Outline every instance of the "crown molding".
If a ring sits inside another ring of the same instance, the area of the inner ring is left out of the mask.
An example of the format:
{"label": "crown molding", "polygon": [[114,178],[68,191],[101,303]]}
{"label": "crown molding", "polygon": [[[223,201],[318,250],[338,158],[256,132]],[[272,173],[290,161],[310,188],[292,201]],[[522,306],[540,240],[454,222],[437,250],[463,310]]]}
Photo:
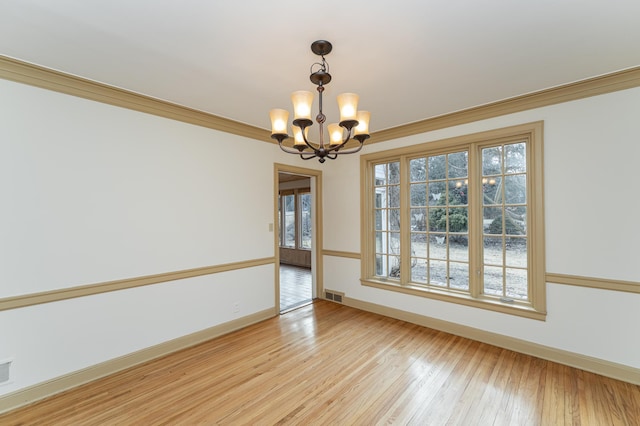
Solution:
{"label": "crown molding", "polygon": [[[270,143],[276,143],[270,136],[270,132],[265,129],[249,125],[190,108],[50,69],[5,56],[0,55],[0,78],[30,85],[116,106],[147,113]],[[640,86],[640,66],[624,70],[499,101],[383,130],[373,132],[365,144],[377,143],[508,114],[632,88]]]}
{"label": "crown molding", "polygon": [[368,143],[376,143],[409,136],[509,114],[599,95],[632,88],[640,86],[640,66],[592,78],[494,102],[463,110],[371,133]]}
{"label": "crown molding", "polygon": [[0,55],[0,78],[95,101],[196,125],[261,141],[274,143],[268,130],[249,125],[201,111],[93,81]]}

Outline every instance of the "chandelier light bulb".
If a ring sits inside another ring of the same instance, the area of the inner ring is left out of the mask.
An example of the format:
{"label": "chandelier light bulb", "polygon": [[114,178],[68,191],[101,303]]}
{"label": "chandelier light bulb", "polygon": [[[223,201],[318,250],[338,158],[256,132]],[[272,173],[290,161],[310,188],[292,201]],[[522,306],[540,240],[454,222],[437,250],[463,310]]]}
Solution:
{"label": "chandelier light bulb", "polygon": [[297,91],[292,93],[291,100],[293,104],[294,112],[294,119],[311,119],[311,112],[314,94],[312,92],[306,91]]}
{"label": "chandelier light bulb", "polygon": [[343,143],[343,128],[337,123],[333,123],[328,125],[328,129],[330,140],[330,145],[335,146]]}
{"label": "chandelier light bulb", "polygon": [[[293,126],[292,128],[294,136],[294,145],[297,146],[306,146],[306,144],[303,135],[302,129],[296,126]],[[304,136],[305,134],[305,137],[308,133],[308,128],[305,128]]]}
{"label": "chandelier light bulb", "polygon": [[287,125],[289,113],[287,110],[281,109],[273,109],[270,111],[270,115],[272,126],[272,134],[287,134]]}
{"label": "chandelier light bulb", "polygon": [[338,95],[337,99],[339,107],[340,113],[340,121],[356,120],[357,112],[357,108],[359,97],[356,93],[344,93],[339,95]]}
{"label": "chandelier light bulb", "polygon": [[358,124],[354,130],[354,135],[369,135],[369,128],[370,112],[366,111],[357,111],[356,120],[357,118]]}

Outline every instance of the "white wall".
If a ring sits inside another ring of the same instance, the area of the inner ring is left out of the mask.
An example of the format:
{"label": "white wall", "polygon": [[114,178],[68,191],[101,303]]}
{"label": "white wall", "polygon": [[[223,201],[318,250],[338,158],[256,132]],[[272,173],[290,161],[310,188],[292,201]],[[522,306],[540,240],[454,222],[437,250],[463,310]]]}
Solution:
{"label": "white wall", "polygon": [[[628,90],[509,115],[372,145],[366,148],[364,153],[373,152],[535,121],[544,120],[545,217],[546,225],[546,272],[640,282],[640,234],[638,182],[640,88]],[[547,320],[543,322],[364,286],[359,283],[360,261],[327,256],[324,260],[325,288],[345,292],[348,297],[473,327],[633,367],[640,368],[640,341],[637,337],[637,326],[640,322],[640,294],[627,293],[554,284],[547,284]],[[325,248],[359,252],[360,230],[359,163],[345,157],[325,180]]]}
{"label": "white wall", "polygon": [[[267,225],[273,222],[273,163],[286,157],[274,145],[3,80],[0,84],[0,298],[127,278],[274,256],[274,238]],[[0,385],[1,395],[125,354],[274,307],[275,296],[273,264],[258,267],[0,312],[0,361],[12,357],[11,384]],[[239,302],[239,312],[233,312],[232,303]]]}

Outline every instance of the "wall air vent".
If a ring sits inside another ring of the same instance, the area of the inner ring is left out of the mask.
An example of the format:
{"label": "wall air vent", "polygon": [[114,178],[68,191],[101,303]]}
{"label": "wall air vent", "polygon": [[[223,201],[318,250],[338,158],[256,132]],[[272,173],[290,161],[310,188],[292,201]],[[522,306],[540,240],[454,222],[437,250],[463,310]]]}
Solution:
{"label": "wall air vent", "polygon": [[331,290],[325,289],[325,299],[333,301],[339,303],[343,303],[343,301],[344,293],[338,292]]}
{"label": "wall air vent", "polygon": [[12,360],[0,360],[0,384],[4,383],[9,382],[10,376],[10,367]]}

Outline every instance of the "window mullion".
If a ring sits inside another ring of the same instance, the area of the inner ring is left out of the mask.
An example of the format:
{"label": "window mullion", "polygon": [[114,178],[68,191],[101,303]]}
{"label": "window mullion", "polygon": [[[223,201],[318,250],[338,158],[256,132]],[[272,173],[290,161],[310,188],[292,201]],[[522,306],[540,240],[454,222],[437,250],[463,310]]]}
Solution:
{"label": "window mullion", "polygon": [[401,242],[400,249],[401,269],[400,274],[401,284],[405,285],[410,281],[411,273],[411,252],[410,229],[411,218],[410,217],[410,184],[408,159],[405,157],[400,157],[400,215],[401,219],[400,224],[400,238]]}
{"label": "window mullion", "polygon": [[473,143],[469,148],[469,184],[471,189],[468,195],[468,206],[469,212],[468,216],[469,242],[469,290],[471,297],[476,298],[480,296],[482,291],[482,234],[483,230],[482,217],[482,173],[480,147]]}

